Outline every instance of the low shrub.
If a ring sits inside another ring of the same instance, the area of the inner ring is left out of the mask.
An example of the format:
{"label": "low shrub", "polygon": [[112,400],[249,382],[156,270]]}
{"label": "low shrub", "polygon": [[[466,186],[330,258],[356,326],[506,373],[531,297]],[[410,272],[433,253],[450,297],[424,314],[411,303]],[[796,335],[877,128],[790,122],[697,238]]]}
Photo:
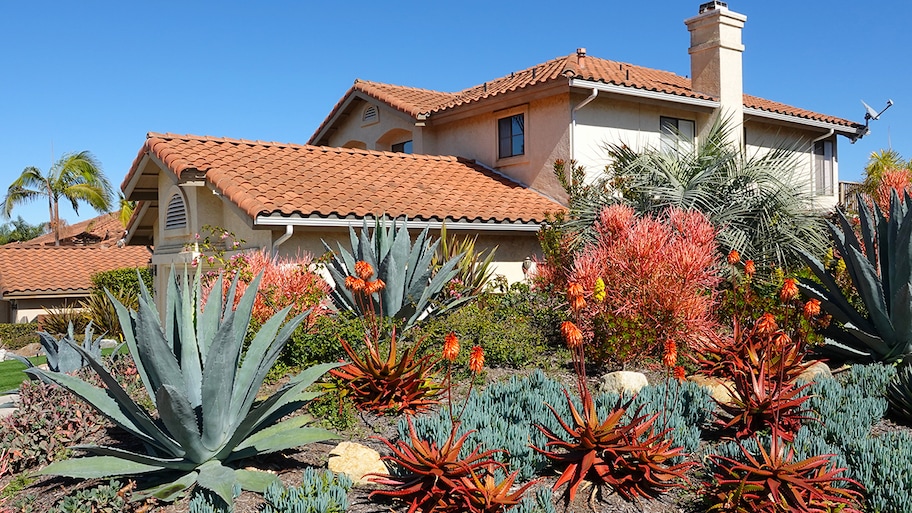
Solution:
{"label": "low shrub", "polygon": [[37,323],[0,323],[0,345],[7,350],[17,350],[30,344],[39,342],[39,338],[37,334],[39,330]]}
{"label": "low shrub", "polygon": [[107,483],[89,488],[81,489],[62,498],[48,513],[125,513],[135,511],[135,504],[130,504],[128,499],[129,487],[125,487],[120,481],[112,480]]}

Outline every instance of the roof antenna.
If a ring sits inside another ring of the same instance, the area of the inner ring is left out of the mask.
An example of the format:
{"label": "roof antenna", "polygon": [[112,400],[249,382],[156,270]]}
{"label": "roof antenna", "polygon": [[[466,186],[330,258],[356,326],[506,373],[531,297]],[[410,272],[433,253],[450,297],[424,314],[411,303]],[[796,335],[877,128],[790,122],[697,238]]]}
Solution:
{"label": "roof antenna", "polygon": [[888,99],[885,106],[881,111],[877,111],[862,100],[861,102],[866,111],[865,118],[865,123],[864,127],[858,130],[856,135],[851,142],[854,143],[857,139],[869,134],[870,132],[869,124],[871,120],[878,120],[883,113],[893,105],[893,100]]}

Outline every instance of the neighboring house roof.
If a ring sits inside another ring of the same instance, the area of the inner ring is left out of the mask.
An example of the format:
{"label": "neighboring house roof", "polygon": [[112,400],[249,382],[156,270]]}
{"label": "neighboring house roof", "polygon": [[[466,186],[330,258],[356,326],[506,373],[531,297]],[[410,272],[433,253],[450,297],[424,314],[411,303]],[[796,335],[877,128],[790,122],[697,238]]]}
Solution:
{"label": "neighboring house roof", "polygon": [[33,246],[5,245],[0,247],[0,295],[5,299],[20,297],[82,295],[90,293],[92,287],[91,276],[97,272],[130,267],[146,267],[151,254],[147,248],[140,246],[117,247],[116,245],[80,247],[72,246]]}
{"label": "neighboring house roof", "polygon": [[[109,241],[115,242],[124,235],[124,227],[120,220],[120,211],[108,213],[75,224],[62,227],[60,237],[60,244],[70,246],[84,246]],[[20,245],[32,246],[37,245],[55,245],[54,236],[52,231],[27,241],[22,241]]]}
{"label": "neighboring house roof", "polygon": [[[529,88],[542,84],[573,79],[597,82],[703,100],[718,100],[714,97],[692,90],[690,79],[670,72],[588,56],[583,57],[581,66],[579,54],[573,53],[455,93],[442,92],[357,80],[314,133],[309,142],[317,143],[328,126],[349,101],[352,96],[360,93],[384,103],[415,118],[430,115],[515,91]],[[743,98],[745,107],[805,119],[829,123],[856,129],[862,125],[852,121],[807,110],[745,94]]]}
{"label": "neighboring house roof", "polygon": [[[141,187],[144,160],[150,156],[179,178],[185,172],[198,179],[202,174],[215,191],[232,202],[253,219],[262,216],[325,218],[365,217],[382,214],[419,220],[536,224],[545,220],[545,213],[564,209],[560,204],[472,161],[450,156],[432,156],[184,135],[149,133],[122,186],[126,196],[148,194],[157,189],[158,181],[146,176],[147,191]],[[135,214],[130,227],[138,220]]]}

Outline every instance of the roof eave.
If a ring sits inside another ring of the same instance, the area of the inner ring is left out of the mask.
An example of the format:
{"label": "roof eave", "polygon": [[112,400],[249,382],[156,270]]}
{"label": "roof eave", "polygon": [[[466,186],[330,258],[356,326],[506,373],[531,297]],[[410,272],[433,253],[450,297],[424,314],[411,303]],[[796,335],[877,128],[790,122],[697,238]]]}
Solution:
{"label": "roof eave", "polygon": [[647,99],[672,102],[713,109],[717,109],[720,105],[719,101],[692,97],[657,91],[602,82],[574,78],[570,80],[570,87],[590,90],[595,89],[601,92],[606,92]]}
{"label": "roof eave", "polygon": [[[406,224],[408,228],[419,229],[427,228],[434,229],[439,229],[445,224],[448,230],[494,231],[535,232],[539,230],[541,223],[532,221],[459,221],[455,220],[429,221],[409,219]],[[359,227],[363,224],[365,217],[323,217],[294,215],[290,216],[278,213],[267,215],[258,215],[253,223],[257,226],[297,226],[315,228],[338,228]],[[374,216],[368,216],[367,220],[372,220]]]}
{"label": "roof eave", "polygon": [[866,135],[866,131],[862,125],[850,126],[819,120],[810,119],[792,115],[774,112],[752,107],[744,107],[744,114],[753,116],[763,118],[826,130],[832,130],[836,133],[847,137],[854,141]]}

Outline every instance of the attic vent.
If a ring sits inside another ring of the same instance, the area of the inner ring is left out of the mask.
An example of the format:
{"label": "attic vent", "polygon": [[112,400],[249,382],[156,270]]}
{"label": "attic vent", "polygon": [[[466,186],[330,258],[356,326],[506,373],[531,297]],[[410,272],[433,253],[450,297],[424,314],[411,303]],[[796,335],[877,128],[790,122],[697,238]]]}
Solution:
{"label": "attic vent", "polygon": [[368,105],[364,110],[362,116],[362,124],[367,125],[375,123],[379,121],[379,111],[376,105]]}
{"label": "attic vent", "polygon": [[186,207],[182,197],[178,194],[174,194],[169,201],[166,214],[165,223],[165,230],[182,229],[186,228],[187,224]]}

